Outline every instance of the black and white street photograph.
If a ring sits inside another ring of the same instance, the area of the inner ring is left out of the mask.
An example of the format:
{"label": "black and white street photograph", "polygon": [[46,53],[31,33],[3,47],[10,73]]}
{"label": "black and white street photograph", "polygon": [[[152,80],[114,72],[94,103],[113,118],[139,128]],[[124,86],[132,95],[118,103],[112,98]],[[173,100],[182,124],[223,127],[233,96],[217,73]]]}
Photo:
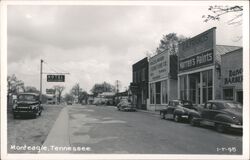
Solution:
{"label": "black and white street photograph", "polygon": [[1,159],[117,159],[224,159],[245,160],[249,159],[249,7],[248,1],[132,1],[98,1],[1,1]]}

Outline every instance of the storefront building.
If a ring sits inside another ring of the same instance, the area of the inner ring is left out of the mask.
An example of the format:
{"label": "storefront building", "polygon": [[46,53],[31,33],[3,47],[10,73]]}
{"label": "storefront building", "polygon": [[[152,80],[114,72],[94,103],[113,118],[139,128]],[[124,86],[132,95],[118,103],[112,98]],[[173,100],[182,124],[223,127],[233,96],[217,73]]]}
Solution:
{"label": "storefront building", "polygon": [[239,101],[237,102],[243,103],[243,90],[242,86],[243,80],[243,49],[241,48],[234,51],[229,52],[221,56],[221,60],[222,84],[222,91],[223,99],[230,100]]}
{"label": "storefront building", "polygon": [[132,102],[134,106],[138,109],[141,109],[146,110],[148,95],[148,59],[147,57],[143,59],[134,64],[133,63],[132,69],[133,67],[133,76],[132,74],[133,81],[130,85],[130,89],[132,93]]}
{"label": "storefront building", "polygon": [[222,99],[221,94],[221,55],[239,48],[234,46],[216,45],[216,28],[214,27],[194,37],[187,40],[179,45],[179,49],[178,75],[178,98],[192,101],[195,104],[203,104],[209,100],[216,99]]}
{"label": "storefront building", "polygon": [[169,54],[166,50],[161,53],[156,55],[153,57],[149,59],[149,104],[147,108],[149,110],[155,110],[153,111],[159,110],[163,108],[165,108],[168,103],[169,100],[177,99],[177,55],[169,55]]}

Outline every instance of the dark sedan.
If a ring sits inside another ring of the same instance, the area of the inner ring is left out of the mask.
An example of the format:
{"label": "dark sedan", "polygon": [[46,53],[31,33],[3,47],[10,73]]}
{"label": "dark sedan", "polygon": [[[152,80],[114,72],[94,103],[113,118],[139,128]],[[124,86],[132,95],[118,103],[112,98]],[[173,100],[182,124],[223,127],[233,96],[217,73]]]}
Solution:
{"label": "dark sedan", "polygon": [[17,98],[17,100],[15,104],[13,106],[13,112],[14,118],[15,118],[22,115],[32,115],[35,119],[36,117],[41,115],[43,108],[42,104],[41,106],[41,101],[39,99],[39,94],[33,93],[20,93]]}
{"label": "dark sedan", "polygon": [[192,112],[191,118],[192,120],[190,121],[191,125],[205,125],[214,126],[218,132],[223,132],[227,130],[233,130],[242,131],[242,123],[243,125],[242,118],[242,104],[239,103],[234,101],[222,100],[210,100],[203,106],[199,112],[193,113]]}
{"label": "dark sedan", "polygon": [[172,118],[177,122],[178,122],[182,119],[189,119],[189,116],[190,112],[196,112],[196,108],[193,106],[192,102],[185,100],[170,100],[168,104],[166,108],[167,109],[164,109],[160,110],[160,117],[163,119]]}

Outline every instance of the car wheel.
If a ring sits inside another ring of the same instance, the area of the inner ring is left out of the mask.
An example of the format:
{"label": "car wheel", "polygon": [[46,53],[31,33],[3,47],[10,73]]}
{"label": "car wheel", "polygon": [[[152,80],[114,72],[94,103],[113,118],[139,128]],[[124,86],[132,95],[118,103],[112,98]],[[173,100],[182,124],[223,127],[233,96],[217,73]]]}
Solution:
{"label": "car wheel", "polygon": [[42,112],[41,110],[39,113],[39,116],[41,116]]}
{"label": "car wheel", "polygon": [[160,117],[161,119],[165,119],[165,114],[161,112],[160,113]]}
{"label": "car wheel", "polygon": [[196,120],[192,117],[189,117],[189,121],[192,126],[199,126],[199,123],[195,121]]}
{"label": "car wheel", "polygon": [[14,119],[17,119],[17,115],[15,114],[13,115]]}
{"label": "car wheel", "polygon": [[36,112],[33,116],[34,120],[35,119],[37,118],[37,114]]}
{"label": "car wheel", "polygon": [[180,116],[178,115],[174,115],[174,120],[175,122],[179,122],[180,120]]}
{"label": "car wheel", "polygon": [[221,133],[225,132],[225,126],[221,124],[216,124],[215,127],[217,131]]}

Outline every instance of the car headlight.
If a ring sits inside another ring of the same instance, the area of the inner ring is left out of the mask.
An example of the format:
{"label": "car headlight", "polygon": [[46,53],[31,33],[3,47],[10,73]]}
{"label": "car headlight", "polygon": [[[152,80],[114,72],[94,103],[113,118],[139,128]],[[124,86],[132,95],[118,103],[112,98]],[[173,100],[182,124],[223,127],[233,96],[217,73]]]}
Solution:
{"label": "car headlight", "polygon": [[16,109],[17,108],[17,104],[14,104],[13,107],[13,109]]}

